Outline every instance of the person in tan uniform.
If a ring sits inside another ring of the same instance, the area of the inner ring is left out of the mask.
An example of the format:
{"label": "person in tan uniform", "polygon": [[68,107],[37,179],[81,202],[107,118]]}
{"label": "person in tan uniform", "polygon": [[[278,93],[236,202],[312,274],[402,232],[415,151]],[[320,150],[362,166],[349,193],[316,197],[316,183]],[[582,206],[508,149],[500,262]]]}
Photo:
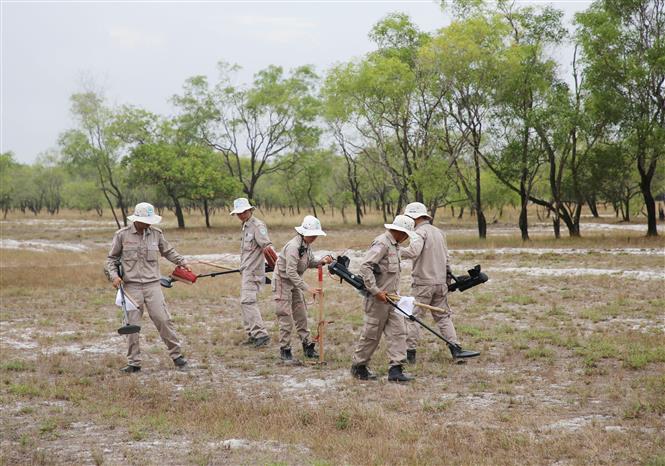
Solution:
{"label": "person in tan uniform", "polygon": [[[160,284],[159,256],[164,257],[175,264],[182,266],[191,271],[184,258],[167,242],[162,231],[153,226],[161,221],[161,216],[154,214],[154,208],[151,204],[143,202],[135,206],[134,214],[127,217],[131,224],[115,232],[106,263],[106,272],[116,290],[122,283],[125,290],[137,305],[139,310],[128,311],[128,324],[138,325],[145,309],[159,332],[160,336],[168,348],[170,356],[176,366],[181,368],[187,365],[187,361],[182,355],[180,341],[175,331],[171,317],[167,309]],[[141,371],[141,361],[139,343],[139,333],[127,335],[128,349],[127,354],[128,364],[120,370],[130,373]],[[120,265],[123,269],[120,277]]]}
{"label": "person in tan uniform", "polygon": [[242,223],[241,254],[240,270],[242,275],[241,282],[241,308],[244,327],[248,337],[246,344],[250,344],[256,347],[261,347],[267,345],[270,339],[262,318],[258,305],[258,295],[260,291],[260,287],[265,281],[265,257],[276,257],[265,223],[260,220],[253,215],[254,208],[246,198],[239,198],[234,201],[234,208],[230,214],[236,215]]}
{"label": "person in tan uniform", "polygon": [[397,215],[392,224],[385,224],[386,232],[376,237],[364,257],[359,272],[368,291],[364,301],[364,326],[353,356],[351,374],[356,378],[362,380],[377,379],[367,366],[379,343],[382,334],[386,337],[389,366],[388,381],[407,382],[414,379],[403,372],[403,364],[406,359],[406,330],[404,317],[394,311],[392,306],[388,304],[387,294],[398,294],[401,268],[399,254],[400,244],[413,235],[414,223],[412,219],[403,215]]}
{"label": "person in tan uniform", "polygon": [[312,288],[303,280],[302,276],[307,268],[316,268],[321,264],[327,264],[333,261],[331,256],[326,256],[319,261],[314,258],[311,246],[318,236],[326,236],[326,233],[322,230],[320,220],[308,214],[303,220],[301,226],[295,228],[298,234],[287,243],[279,253],[273,276],[273,294],[280,331],[280,359],[287,361],[293,360],[291,349],[291,338],[294,322],[306,358],[317,358],[318,354],[315,348],[315,343],[310,340],[310,332],[308,328],[306,307],[304,299],[304,294],[320,295],[323,291],[319,288]]}
{"label": "person in tan uniform", "polygon": [[[428,213],[424,204],[417,202],[408,204],[405,208],[404,215],[414,219],[417,238],[408,247],[401,250],[401,258],[413,260],[411,293],[417,302],[444,309],[444,312],[432,310],[431,314],[442,335],[454,345],[448,345],[454,359],[459,360],[479,356],[480,352],[465,350],[461,348],[452,319],[452,312],[448,304],[447,298],[450,275],[449,254],[445,237],[442,231],[431,224],[432,217]],[[416,350],[418,341],[420,337],[420,326],[412,321],[407,321],[407,362],[416,363]],[[421,307],[416,306],[413,311],[413,315],[419,318],[422,313]]]}

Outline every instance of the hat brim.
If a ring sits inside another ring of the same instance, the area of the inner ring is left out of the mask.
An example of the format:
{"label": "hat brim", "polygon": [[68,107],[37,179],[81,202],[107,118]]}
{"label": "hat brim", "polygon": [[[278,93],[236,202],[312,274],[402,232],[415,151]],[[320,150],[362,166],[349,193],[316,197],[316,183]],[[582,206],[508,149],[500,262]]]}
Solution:
{"label": "hat brim", "polygon": [[249,207],[242,209],[235,209],[231,211],[229,215],[235,215],[240,214],[248,210],[252,210],[256,208],[253,206],[249,206]]}
{"label": "hat brim", "polygon": [[408,230],[405,228],[392,224],[384,224],[384,227],[389,230],[394,230],[398,231],[403,232],[409,235],[409,237],[413,237],[416,233],[414,231]]}
{"label": "hat brim", "polygon": [[162,221],[162,217],[158,215],[154,215],[149,217],[142,217],[133,215],[129,215],[127,218],[128,221],[134,222],[138,222],[150,225],[157,224],[161,222]]}
{"label": "hat brim", "polygon": [[308,230],[301,227],[295,227],[295,230],[300,234],[304,236],[327,236],[327,234],[322,230]]}

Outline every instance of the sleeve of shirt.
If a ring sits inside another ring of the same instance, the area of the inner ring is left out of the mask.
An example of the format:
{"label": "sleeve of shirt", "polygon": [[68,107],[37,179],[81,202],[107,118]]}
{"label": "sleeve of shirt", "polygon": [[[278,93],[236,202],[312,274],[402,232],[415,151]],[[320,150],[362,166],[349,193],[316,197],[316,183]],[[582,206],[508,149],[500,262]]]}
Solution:
{"label": "sleeve of shirt", "polygon": [[308,267],[311,268],[318,268],[320,261],[315,258],[312,250],[310,248],[308,251]]}
{"label": "sleeve of shirt", "polygon": [[286,268],[286,274],[288,278],[294,286],[304,291],[308,291],[310,287],[306,284],[302,278],[298,273],[297,268],[299,260],[298,249],[294,246],[290,244],[285,248],[284,253]]}
{"label": "sleeve of shirt", "polygon": [[444,251],[446,263],[446,269],[448,273],[453,273],[451,272],[450,261],[450,256],[449,251],[447,245],[446,235],[442,233]]}
{"label": "sleeve of shirt", "polygon": [[265,224],[259,224],[255,230],[254,236],[256,242],[261,249],[263,249],[268,246],[272,246],[272,243],[269,237],[267,228]]}
{"label": "sleeve of shirt", "polygon": [[107,257],[106,264],[106,269],[109,279],[112,281],[119,276],[117,263],[120,261],[122,252],[122,242],[118,233],[116,233],[113,238],[111,247]]}
{"label": "sleeve of shirt", "polygon": [[160,234],[159,242],[159,246],[160,254],[168,260],[173,263],[177,265],[186,265],[187,261],[186,261],[185,257],[178,253],[170,244],[166,239],[163,234]]}
{"label": "sleeve of shirt", "polygon": [[419,232],[415,232],[417,233],[411,238],[409,246],[405,248],[400,248],[400,259],[416,259],[421,253],[424,246],[424,239]]}
{"label": "sleeve of shirt", "polygon": [[376,295],[381,291],[377,286],[373,270],[374,270],[374,265],[379,263],[380,261],[385,255],[387,249],[386,246],[376,241],[365,254],[363,261],[360,267],[359,274],[362,278],[367,289],[371,295]]}

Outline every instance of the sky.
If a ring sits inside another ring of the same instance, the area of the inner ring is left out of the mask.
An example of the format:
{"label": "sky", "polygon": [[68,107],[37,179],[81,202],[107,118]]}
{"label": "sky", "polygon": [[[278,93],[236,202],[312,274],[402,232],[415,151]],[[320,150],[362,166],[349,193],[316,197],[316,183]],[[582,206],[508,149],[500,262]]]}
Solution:
{"label": "sky", "polygon": [[[32,164],[40,154],[56,149],[59,134],[75,126],[70,113],[70,95],[91,88],[103,91],[109,105],[131,104],[165,116],[173,113],[169,98],[180,92],[186,79],[196,75],[207,75],[213,83],[217,76],[216,65],[220,60],[240,65],[239,83],[250,82],[254,73],[270,65],[279,65],[288,70],[309,63],[322,75],[334,64],[362,56],[374,48],[367,35],[374,24],[389,13],[398,11],[408,13],[421,30],[431,32],[445,26],[451,20],[435,0],[395,1],[351,0],[341,1],[170,1],[166,2],[146,1],[53,1],[45,2],[0,0],[1,31],[0,50],[0,152],[13,151],[16,161]],[[564,11],[567,18],[589,6],[590,1],[558,0],[519,3],[550,4]]]}

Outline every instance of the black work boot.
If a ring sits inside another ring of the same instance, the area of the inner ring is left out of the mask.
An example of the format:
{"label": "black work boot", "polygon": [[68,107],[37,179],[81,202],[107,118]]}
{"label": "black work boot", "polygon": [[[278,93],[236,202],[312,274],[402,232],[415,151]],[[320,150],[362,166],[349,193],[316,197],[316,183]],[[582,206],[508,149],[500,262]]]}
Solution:
{"label": "black work boot", "polygon": [[292,361],[293,359],[291,351],[291,348],[280,348],[280,359],[284,361]]}
{"label": "black work boot", "polygon": [[270,339],[271,338],[267,335],[254,339],[254,340],[253,346],[257,348],[265,346],[269,343]]}
{"label": "black work boot", "polygon": [[388,381],[395,382],[409,382],[413,380],[413,377],[403,373],[402,365],[400,365],[390,367],[388,377]]}
{"label": "black work boot", "polygon": [[181,368],[185,367],[188,363],[188,361],[182,356],[179,357],[173,360],[175,366],[179,368]]}
{"label": "black work boot", "polygon": [[361,380],[376,380],[376,375],[371,372],[366,365],[362,364],[353,364],[351,368],[351,373],[354,378]]}
{"label": "black work boot", "polygon": [[308,358],[318,358],[319,356],[315,349],[315,343],[313,342],[309,342],[307,343],[303,342],[302,344],[305,357]]}
{"label": "black work boot", "polygon": [[479,356],[480,352],[476,351],[466,350],[462,349],[462,347],[458,345],[448,345],[451,353],[454,360],[470,358]]}
{"label": "black work boot", "polygon": [[416,349],[408,349],[407,352],[407,362],[411,364],[415,364],[416,362]]}
{"label": "black work boot", "polygon": [[127,373],[133,373],[141,371],[141,367],[139,366],[129,365],[128,363],[128,365],[120,369],[120,371]]}

